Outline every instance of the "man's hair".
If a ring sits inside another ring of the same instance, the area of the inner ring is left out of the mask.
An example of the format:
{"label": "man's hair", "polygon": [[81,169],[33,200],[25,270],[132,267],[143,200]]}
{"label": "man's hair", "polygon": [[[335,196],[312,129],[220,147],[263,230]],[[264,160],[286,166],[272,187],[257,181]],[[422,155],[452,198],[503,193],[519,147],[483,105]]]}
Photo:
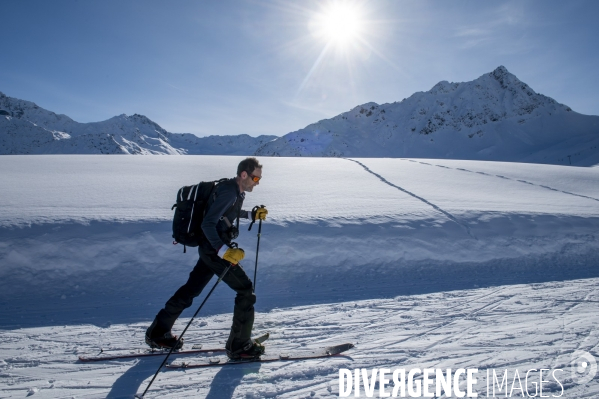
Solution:
{"label": "man's hair", "polygon": [[241,176],[242,172],[245,171],[249,174],[252,174],[255,169],[260,169],[263,167],[262,166],[255,157],[248,157],[239,163],[237,170],[237,176]]}

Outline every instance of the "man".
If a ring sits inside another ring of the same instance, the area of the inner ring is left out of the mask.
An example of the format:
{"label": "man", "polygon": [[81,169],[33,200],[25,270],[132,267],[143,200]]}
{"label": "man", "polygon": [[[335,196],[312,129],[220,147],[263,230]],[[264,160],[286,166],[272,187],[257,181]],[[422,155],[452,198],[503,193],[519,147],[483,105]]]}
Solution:
{"label": "man", "polygon": [[[256,299],[251,281],[241,267],[236,264],[244,258],[244,250],[230,247],[231,242],[237,235],[238,218],[265,220],[267,213],[266,208],[258,208],[252,212],[241,210],[246,192],[252,192],[254,187],[258,185],[262,175],[262,167],[256,158],[247,158],[238,164],[237,177],[219,183],[216,187],[214,193],[208,201],[204,218],[201,225],[202,235],[198,249],[200,257],[185,284],[178,289],[159,312],[146,332],[146,343],[152,347],[172,348],[177,342],[177,337],[171,333],[172,326],[183,310],[191,306],[194,298],[198,296],[214,275],[221,276],[229,265],[233,265],[222,280],[237,293],[235,300],[233,319],[230,335],[226,344],[227,355],[233,359],[258,357],[264,353],[264,347],[250,338],[254,320],[254,306]],[[183,347],[181,341],[175,349]]]}

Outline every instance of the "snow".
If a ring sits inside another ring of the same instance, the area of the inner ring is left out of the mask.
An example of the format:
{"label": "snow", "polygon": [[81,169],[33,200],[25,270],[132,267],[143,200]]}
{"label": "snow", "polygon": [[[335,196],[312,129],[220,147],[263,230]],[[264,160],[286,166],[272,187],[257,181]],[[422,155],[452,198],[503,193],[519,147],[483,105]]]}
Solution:
{"label": "snow", "polygon": [[265,135],[254,137],[244,134],[233,136],[218,136],[200,137],[186,133],[170,133],[145,116],[136,114],[129,116],[123,114],[101,122],[83,123],[76,122],[65,115],[58,115],[42,108],[31,102],[9,97],[0,92],[0,111],[10,115],[0,119],[0,154],[127,154],[150,155],[164,154],[173,155],[192,154],[248,155],[253,153],[259,146],[277,137]]}
{"label": "snow", "polygon": [[[572,379],[572,356],[581,350],[598,357],[597,312],[599,273],[599,169],[550,165],[427,159],[259,158],[265,169],[259,186],[246,196],[245,209],[261,203],[269,208],[269,219],[263,224],[258,275],[255,335],[269,331],[268,352],[307,350],[344,342],[357,344],[345,357],[296,363],[245,364],[217,369],[162,372],[146,397],[281,398],[338,396],[339,368],[479,368],[478,396],[485,396],[486,368],[521,372],[534,368],[563,369],[564,398],[598,397],[598,379],[580,385]],[[145,328],[169,296],[183,283],[198,257],[191,248],[186,255],[170,238],[171,207],[178,188],[204,180],[233,176],[241,156],[138,157],[74,155],[68,156],[0,156],[0,397],[81,398],[128,397],[143,391],[162,359],[153,358],[89,363],[77,363],[77,355],[142,348]],[[223,346],[229,331],[233,297],[230,288],[220,285],[186,335],[187,344],[201,343],[206,347]],[[244,223],[238,243],[246,250],[245,271],[253,276],[257,228],[248,233]],[[173,332],[180,333],[200,302],[196,301],[176,324]],[[552,384],[550,394],[559,395],[561,386]]]}
{"label": "snow", "polygon": [[264,144],[255,153],[260,156],[389,157],[406,157],[483,160],[588,166],[599,163],[599,117],[582,115],[546,96],[537,93],[501,66],[495,70],[472,81],[457,83],[440,82],[427,92],[418,92],[400,102],[377,104],[373,102],[360,105],[335,117],[317,122]]}
{"label": "snow", "polygon": [[380,104],[368,102],[329,119],[322,120],[280,137],[263,135],[255,138],[247,135],[198,137],[191,134],[168,132],[144,115],[119,115],[102,122],[78,123],[64,115],[58,115],[31,102],[9,97],[0,92],[0,111],[7,115],[0,119],[0,154],[47,154],[234,155],[336,157],[405,157],[522,162],[562,165],[589,166],[599,164],[599,116],[578,114],[567,106],[537,92],[502,66],[469,82],[451,83],[442,81],[426,92],[418,92],[399,102]]}

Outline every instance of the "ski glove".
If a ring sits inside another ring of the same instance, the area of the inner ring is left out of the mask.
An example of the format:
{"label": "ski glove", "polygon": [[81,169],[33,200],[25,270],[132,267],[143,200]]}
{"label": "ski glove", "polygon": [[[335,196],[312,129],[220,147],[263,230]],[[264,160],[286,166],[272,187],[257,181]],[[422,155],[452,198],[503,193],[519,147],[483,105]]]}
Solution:
{"label": "ski glove", "polygon": [[267,209],[263,206],[262,207],[254,208],[254,210],[252,212],[252,220],[265,220],[268,213]]}
{"label": "ski glove", "polygon": [[240,261],[244,259],[245,254],[243,249],[239,248],[228,248],[222,257],[225,260],[229,262],[234,265],[237,265]]}

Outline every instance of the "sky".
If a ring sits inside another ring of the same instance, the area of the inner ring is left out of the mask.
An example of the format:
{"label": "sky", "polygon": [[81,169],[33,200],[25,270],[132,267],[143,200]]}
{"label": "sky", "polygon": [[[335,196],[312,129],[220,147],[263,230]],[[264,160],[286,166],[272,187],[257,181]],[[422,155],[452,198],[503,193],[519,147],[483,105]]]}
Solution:
{"label": "sky", "polygon": [[502,65],[537,92],[546,95],[582,114],[599,115],[599,57],[597,49],[599,2],[592,0],[445,1],[337,0],[272,1],[226,0],[216,2],[202,1],[108,0],[98,1],[58,0],[2,1],[0,68],[0,93],[30,101],[59,114],[65,114],[79,122],[102,121],[121,114],[144,114],[170,132],[199,135],[269,134],[281,136],[322,119],[330,118],[366,102],[385,103],[399,101],[419,91],[427,91],[440,81],[468,82]]}

